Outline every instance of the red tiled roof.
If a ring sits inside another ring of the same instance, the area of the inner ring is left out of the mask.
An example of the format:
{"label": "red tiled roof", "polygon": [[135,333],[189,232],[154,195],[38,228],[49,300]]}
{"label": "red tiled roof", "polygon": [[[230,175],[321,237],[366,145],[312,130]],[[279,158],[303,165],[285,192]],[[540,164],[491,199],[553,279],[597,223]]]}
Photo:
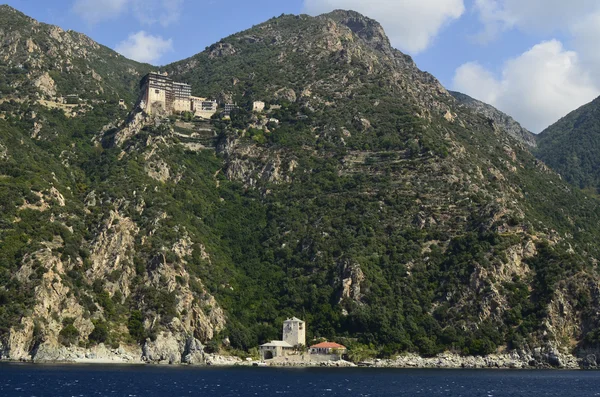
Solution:
{"label": "red tiled roof", "polygon": [[311,348],[315,348],[332,349],[345,349],[346,347],[342,345],[332,342],[323,342],[316,345],[311,346]]}

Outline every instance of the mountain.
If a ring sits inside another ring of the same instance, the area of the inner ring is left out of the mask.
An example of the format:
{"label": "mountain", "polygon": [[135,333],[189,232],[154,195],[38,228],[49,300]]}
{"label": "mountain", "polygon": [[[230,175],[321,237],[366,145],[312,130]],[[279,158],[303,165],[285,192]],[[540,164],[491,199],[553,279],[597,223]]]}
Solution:
{"label": "mountain", "polygon": [[[481,356],[507,349],[526,363],[561,365],[560,354],[592,352],[598,343],[599,316],[592,308],[599,305],[597,263],[600,212],[596,200],[571,187],[532,155],[510,130],[458,101],[433,76],[418,69],[411,58],[392,48],[380,24],[355,12],[337,11],[317,17],[285,15],[219,41],[200,54],[165,67],[172,79],[193,84],[193,94],[239,105],[229,119],[217,115],[209,122],[148,115],[135,108],[129,114],[111,99],[87,98],[68,112],[53,109],[38,99],[48,94],[34,84],[26,100],[18,98],[0,104],[0,242],[0,356],[14,359],[69,360],[88,355],[154,362],[196,363],[214,359],[207,353],[255,354],[257,344],[278,338],[282,320],[293,315],[307,321],[307,341],[321,337],[344,342],[355,360],[367,354],[385,357],[409,350],[429,357],[445,350]],[[127,78],[102,79],[105,92],[129,93],[134,85]],[[128,62],[99,46],[84,58],[116,60],[115,71]],[[85,80],[78,71],[72,78],[90,93],[99,80]],[[23,16],[5,7],[1,17],[16,26]],[[252,102],[266,101],[266,113],[250,112]],[[7,85],[29,83],[9,74]],[[87,38],[68,33],[78,48]],[[38,70],[52,70],[45,60]],[[112,66],[108,63],[105,76],[112,76]]]}
{"label": "mountain", "polygon": [[21,99],[32,96],[40,100],[75,95],[87,99],[126,99],[132,103],[136,100],[137,86],[141,77],[151,69],[151,65],[145,65],[126,59],[121,55],[77,32],[65,31],[58,27],[41,23],[6,5],[0,5],[0,89],[3,99]]}
{"label": "mountain", "polygon": [[536,137],[533,133],[523,127],[511,117],[495,108],[483,102],[479,101],[464,94],[457,92],[450,91],[450,94],[461,104],[489,118],[498,128],[503,130],[514,138],[521,142],[525,145],[534,148],[537,146]]}
{"label": "mountain", "polygon": [[542,132],[538,138],[539,146],[535,154],[569,182],[581,188],[586,188],[598,191],[600,187],[600,162],[597,155],[600,145],[600,97],[590,103],[572,112]]}

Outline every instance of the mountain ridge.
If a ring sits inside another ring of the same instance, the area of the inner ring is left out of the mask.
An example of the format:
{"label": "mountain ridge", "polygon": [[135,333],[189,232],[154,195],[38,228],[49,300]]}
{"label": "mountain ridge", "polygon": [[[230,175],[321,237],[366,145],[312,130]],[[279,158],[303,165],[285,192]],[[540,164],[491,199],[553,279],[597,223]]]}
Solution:
{"label": "mountain ridge", "polygon": [[536,135],[523,127],[510,116],[483,102],[470,97],[465,94],[453,91],[449,93],[456,98],[461,104],[474,110],[489,118],[500,128],[501,128],[508,132],[514,138],[526,145],[533,148],[537,147]]}

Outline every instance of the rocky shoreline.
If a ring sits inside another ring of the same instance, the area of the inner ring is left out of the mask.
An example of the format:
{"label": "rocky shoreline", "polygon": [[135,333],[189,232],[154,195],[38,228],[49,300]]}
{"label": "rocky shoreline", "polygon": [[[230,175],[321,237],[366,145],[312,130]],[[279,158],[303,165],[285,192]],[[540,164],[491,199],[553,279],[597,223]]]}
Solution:
{"label": "rocky shoreline", "polygon": [[579,357],[567,353],[563,353],[551,346],[544,348],[537,348],[532,351],[514,351],[504,354],[494,354],[486,356],[464,356],[448,352],[432,357],[424,357],[410,353],[400,355],[392,359],[369,359],[356,363],[343,360],[321,361],[303,360],[299,357],[282,360],[271,360],[264,362],[248,359],[244,361],[238,357],[204,353],[204,347],[197,340],[190,338],[183,349],[178,345],[169,346],[165,341],[158,340],[153,343],[146,343],[143,347],[133,346],[110,348],[102,344],[91,348],[55,346],[43,344],[38,347],[28,356],[11,356],[0,350],[0,362],[54,363],[69,364],[125,364],[129,365],[142,364],[208,366],[230,367],[235,366],[300,367],[336,367],[340,368],[357,367],[433,369],[599,369],[600,352],[592,351],[581,351]]}
{"label": "rocky shoreline", "polygon": [[405,368],[428,369],[553,369],[579,369],[583,368],[581,361],[572,355],[557,354],[544,357],[540,356],[537,358],[531,355],[521,355],[515,352],[510,354],[490,355],[482,357],[478,356],[462,356],[451,353],[445,353],[432,357],[425,358],[414,354],[409,354],[400,356],[395,359],[378,360],[370,360],[359,363],[359,366],[363,366],[383,368]]}

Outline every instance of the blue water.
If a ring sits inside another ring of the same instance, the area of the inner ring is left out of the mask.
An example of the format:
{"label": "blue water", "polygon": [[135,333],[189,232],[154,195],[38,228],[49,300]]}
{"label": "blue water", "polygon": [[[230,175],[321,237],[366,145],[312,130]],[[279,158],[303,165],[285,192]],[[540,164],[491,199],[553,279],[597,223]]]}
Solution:
{"label": "blue water", "polygon": [[14,364],[0,364],[0,397],[29,396],[120,396],[135,397],[172,396],[282,396],[290,397],[331,396],[460,396],[468,397],[537,396],[600,396],[600,372],[566,371],[434,370],[344,369],[293,369],[289,370],[264,368],[212,369],[181,367],[133,366],[41,366]]}

